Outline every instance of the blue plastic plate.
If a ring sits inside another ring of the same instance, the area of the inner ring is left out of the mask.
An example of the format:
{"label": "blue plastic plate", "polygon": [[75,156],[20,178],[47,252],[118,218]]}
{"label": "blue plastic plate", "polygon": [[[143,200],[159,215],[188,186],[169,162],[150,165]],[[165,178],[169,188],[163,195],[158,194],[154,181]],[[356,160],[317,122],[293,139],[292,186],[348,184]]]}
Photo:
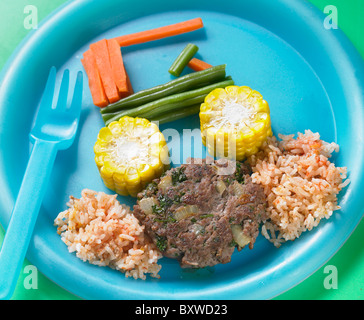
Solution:
{"label": "blue plastic plate", "polygon": [[[216,0],[201,1],[189,0],[184,1],[108,0],[100,1],[81,0],[67,3],[44,21],[39,28],[23,41],[6,66],[1,76],[0,99],[0,143],[1,147],[0,170],[1,204],[0,219],[3,226],[7,225],[31,148],[28,137],[50,66],[55,65],[61,71],[68,67],[74,75],[82,68],[80,61],[82,54],[94,41],[175,23],[197,17],[202,17],[205,28],[193,33],[123,49],[125,63],[135,91],[166,82],[172,79],[167,71],[174,59],[189,41],[198,45],[200,57],[214,65],[226,63],[228,72],[238,85],[247,85],[261,92],[270,105],[274,132],[286,134],[302,132],[306,129],[319,132],[324,140],[336,142],[342,147],[334,159],[337,165],[348,167],[351,183],[340,195],[341,210],[296,241],[288,243],[277,249],[260,235],[254,249],[234,253],[231,263],[194,271],[182,270],[176,261],[162,258],[161,279],[135,280],[109,268],[94,266],[81,261],[69,252],[57,233],[53,221],[59,212],[65,210],[69,195],[79,197],[82,189],[86,188],[111,193],[101,182],[94,160],[93,146],[99,130],[103,124],[98,108],[93,106],[86,80],[84,88],[84,100],[79,133],[71,149],[58,153],[51,182],[38,219],[27,257],[44,274],[65,289],[85,299],[268,299],[278,295],[302,281],[320,267],[341,247],[360,221],[364,206],[364,199],[360,194],[364,187],[363,157],[364,137],[363,115],[364,69],[363,62],[353,46],[340,30],[325,30],[324,15],[306,1],[278,0],[229,1],[228,5]],[[185,144],[183,152],[178,155],[178,138],[183,129],[193,129],[199,126],[198,115],[162,127],[177,162],[191,155]],[[205,152],[198,140],[193,155],[198,156]],[[134,200],[127,197],[119,197],[121,202],[132,205]]]}

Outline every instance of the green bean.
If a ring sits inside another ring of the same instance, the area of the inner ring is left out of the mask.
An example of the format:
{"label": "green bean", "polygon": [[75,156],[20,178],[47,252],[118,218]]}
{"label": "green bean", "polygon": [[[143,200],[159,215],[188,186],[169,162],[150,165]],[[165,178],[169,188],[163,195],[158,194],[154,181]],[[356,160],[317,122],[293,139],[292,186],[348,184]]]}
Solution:
{"label": "green bean", "polygon": [[196,104],[184,109],[182,109],[175,111],[170,112],[159,116],[149,118],[145,117],[149,120],[158,122],[159,124],[163,124],[169,122],[170,122],[181,119],[182,118],[187,117],[191,115],[198,114],[200,110],[200,104]]}
{"label": "green bean", "polygon": [[[113,117],[106,120],[104,120],[106,126],[113,121],[117,121],[124,116],[132,116],[130,117],[141,116],[139,115],[150,113],[154,110],[153,116],[155,116],[171,111],[175,110],[176,106],[178,109],[192,104],[190,99],[200,99],[200,101],[203,96],[202,102],[204,98],[208,93],[217,88],[223,88],[230,85],[234,85],[234,81],[230,79],[224,81],[215,83],[201,88],[180,93],[165,97],[140,106],[132,109],[125,110],[115,114]],[[162,111],[158,112],[159,108]]]}
{"label": "green bean", "polygon": [[131,108],[174,94],[198,88],[205,85],[224,79],[225,75],[225,64],[217,66],[198,72],[194,72],[170,81],[164,84],[137,92],[123,99],[100,110],[101,114],[114,113],[123,109]]}
{"label": "green bean", "polygon": [[198,51],[198,47],[196,45],[189,43],[182,51],[175,60],[169,69],[168,72],[173,75],[177,77],[180,75],[188,63]]}
{"label": "green bean", "polygon": [[[173,104],[173,111],[183,108],[188,107],[192,105],[201,104],[206,96],[206,94],[202,94],[195,97],[179,101]],[[155,117],[169,112],[171,108],[170,104],[166,104],[147,112],[137,116],[145,118],[147,118],[147,119]]]}
{"label": "green bean", "polygon": [[[102,114],[102,118],[103,118],[105,124],[108,123],[110,123],[111,122],[107,120],[118,118],[116,117],[121,114],[119,113],[123,111],[116,111],[118,112]],[[226,76],[228,77],[225,77],[224,81],[231,80],[232,80],[232,77],[230,76]],[[168,110],[169,106],[167,105],[165,106],[162,107],[165,108],[167,107]],[[157,113],[158,111],[159,110],[163,110],[162,108],[158,108]],[[151,111],[153,116],[155,111]],[[211,83],[207,83],[205,86],[210,84]],[[202,96],[204,97],[207,95],[205,94]],[[140,114],[139,117],[142,117]],[[143,117],[145,117],[144,115],[143,113]],[[127,109],[130,110],[132,109]],[[183,105],[183,102],[182,103]]]}
{"label": "green bean", "polygon": [[[173,112],[178,111],[182,108],[189,107],[192,105],[200,104],[205,101],[204,100],[207,94],[203,93],[204,94],[176,102],[173,106]],[[171,108],[170,104],[165,104],[148,112],[137,115],[140,117],[146,118],[148,119],[160,116],[169,112]],[[232,80],[231,76],[229,76],[224,79],[224,83],[225,82],[229,80]]]}
{"label": "green bean", "polygon": [[[110,113],[103,113],[101,114],[104,121],[105,122],[110,119],[114,117],[118,114],[123,111],[123,109],[118,111]],[[206,86],[217,82],[218,81],[225,81],[230,79],[231,81],[231,76],[230,76],[223,78],[216,81],[211,82],[209,81],[205,83],[201,83],[201,86],[198,87],[201,88]],[[191,88],[191,90],[194,89],[198,89],[196,88]],[[126,109],[129,110],[133,108],[131,108]],[[188,91],[187,89],[186,91]]]}

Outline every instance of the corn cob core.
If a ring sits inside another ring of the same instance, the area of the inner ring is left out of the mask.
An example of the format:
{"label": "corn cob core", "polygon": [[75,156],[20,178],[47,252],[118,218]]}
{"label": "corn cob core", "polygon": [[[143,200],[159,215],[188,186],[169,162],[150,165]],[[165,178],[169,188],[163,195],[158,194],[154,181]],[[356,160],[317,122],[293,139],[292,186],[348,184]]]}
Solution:
{"label": "corn cob core", "polygon": [[102,180],[107,187],[121,195],[130,195],[135,197],[149,182],[158,177],[169,167],[168,152],[165,139],[157,125],[143,118],[134,118],[126,116],[117,121],[115,121],[100,130],[94,147],[95,157],[95,161],[100,173]]}
{"label": "corn cob core", "polygon": [[220,88],[214,90],[207,95],[200,108],[200,121],[202,140],[208,151],[212,155],[219,157],[228,158],[240,161],[249,156],[258,152],[259,148],[268,136],[272,135],[269,106],[260,93],[246,86],[229,86],[224,89]]}

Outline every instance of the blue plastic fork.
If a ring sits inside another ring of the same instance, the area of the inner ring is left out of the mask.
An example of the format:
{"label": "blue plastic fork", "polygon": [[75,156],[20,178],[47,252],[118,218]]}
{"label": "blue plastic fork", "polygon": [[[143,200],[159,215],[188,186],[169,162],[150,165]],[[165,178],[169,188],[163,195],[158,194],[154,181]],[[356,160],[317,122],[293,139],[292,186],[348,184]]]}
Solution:
{"label": "blue plastic fork", "polygon": [[13,294],[25,256],[33,231],[43,198],[47,189],[57,151],[69,148],[74,140],[78,125],[82,101],[83,79],[83,73],[78,71],[73,97],[70,106],[67,108],[67,102],[69,83],[69,70],[64,71],[56,106],[52,105],[56,78],[56,68],[52,67],[50,72],[34,126],[29,137],[33,145],[30,157],[4,239],[0,254],[0,299],[10,299]]}

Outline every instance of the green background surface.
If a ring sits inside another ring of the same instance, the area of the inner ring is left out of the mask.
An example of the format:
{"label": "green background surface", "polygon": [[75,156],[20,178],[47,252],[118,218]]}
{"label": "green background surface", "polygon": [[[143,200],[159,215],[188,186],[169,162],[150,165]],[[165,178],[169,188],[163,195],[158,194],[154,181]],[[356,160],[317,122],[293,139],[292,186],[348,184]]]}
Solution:
{"label": "green background surface", "polygon": [[[306,300],[310,299],[319,300],[334,300],[345,299],[364,300],[364,220],[362,220],[347,242],[343,246],[328,262],[308,278],[293,288],[274,299]],[[0,48],[0,69],[2,69],[5,63],[19,43],[31,31],[24,28],[24,17],[25,19],[24,7],[28,5],[37,6],[39,22],[54,10],[67,1],[63,0],[0,0],[0,33],[1,37]],[[311,0],[322,12],[327,5],[333,5],[337,7],[339,27],[344,31],[364,58],[364,20],[361,16],[364,12],[364,0]],[[25,261],[15,292],[12,299],[19,300],[40,300],[44,299],[71,300],[79,298],[61,288],[38,272],[37,289],[25,289],[24,283],[26,283],[28,274],[24,269],[30,262]],[[336,267],[338,278],[337,289],[325,289],[324,283],[330,275],[325,267]],[[4,230],[0,227],[0,244],[4,236]]]}

